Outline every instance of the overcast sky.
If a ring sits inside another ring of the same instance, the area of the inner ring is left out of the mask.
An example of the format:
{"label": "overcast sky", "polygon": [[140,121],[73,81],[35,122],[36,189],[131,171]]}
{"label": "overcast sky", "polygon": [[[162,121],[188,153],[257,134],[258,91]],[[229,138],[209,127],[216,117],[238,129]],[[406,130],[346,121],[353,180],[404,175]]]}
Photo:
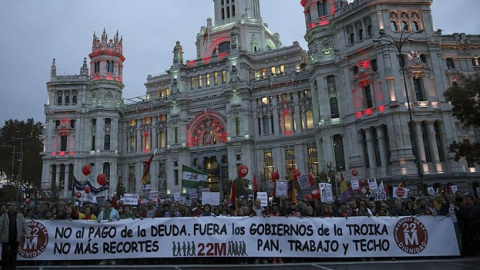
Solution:
{"label": "overcast sky", "polygon": [[[56,59],[57,75],[78,75],[84,59],[91,51],[92,36],[95,31],[100,36],[105,27],[110,39],[117,31],[123,36],[125,61],[124,66],[124,99],[145,95],[144,84],[148,75],[156,75],[164,73],[172,65],[172,49],[178,39],[184,48],[184,60],[195,59],[195,38],[201,27],[205,25],[208,17],[214,17],[212,0],[55,0],[0,0],[0,127],[9,119],[45,121],[44,108],[47,98],[46,84],[49,79],[52,58]],[[280,33],[281,39],[284,45],[289,45],[298,40],[305,50],[307,45],[303,38],[305,31],[303,9],[297,0],[260,0],[262,17],[272,31]],[[480,34],[480,0],[435,0],[432,6],[434,20],[436,29],[443,29],[445,34],[464,32],[468,34]]]}

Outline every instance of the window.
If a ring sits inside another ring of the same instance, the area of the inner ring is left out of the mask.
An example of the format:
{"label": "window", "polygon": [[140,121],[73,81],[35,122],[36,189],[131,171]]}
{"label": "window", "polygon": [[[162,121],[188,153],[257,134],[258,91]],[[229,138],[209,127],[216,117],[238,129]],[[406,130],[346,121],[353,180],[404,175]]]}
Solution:
{"label": "window", "polygon": [[106,68],[107,66],[107,72],[112,73],[114,72],[114,62],[109,60],[107,60],[106,65],[107,63]]}
{"label": "window", "polygon": [[269,117],[266,115],[265,114],[262,118],[263,126],[264,135],[268,135],[270,134],[269,125]]}
{"label": "window", "polygon": [[227,70],[222,70],[222,76],[221,74],[222,78],[222,83],[225,84],[227,82],[226,71]]}
{"label": "window", "polygon": [[363,29],[359,29],[358,32],[358,37],[360,41],[364,39],[364,30]]}
{"label": "window", "polygon": [[416,32],[420,30],[418,22],[414,21],[412,23],[413,31]]}
{"label": "window", "polygon": [[307,163],[307,171],[311,173],[316,176],[318,175],[318,164],[317,151],[316,147],[307,147],[308,158]]}
{"label": "window", "polygon": [[59,183],[58,189],[61,190],[65,189],[64,188],[65,182],[65,173],[66,169],[64,164],[61,164],[60,166]]}
{"label": "window", "polygon": [[317,2],[317,9],[318,17],[321,17],[327,15],[327,5],[326,0],[322,0]]}
{"label": "window", "polygon": [[476,67],[480,66],[480,61],[478,57],[474,58],[472,60],[472,64],[475,68]]}
{"label": "window", "polygon": [[373,35],[373,27],[372,25],[368,25],[367,28],[367,33],[368,37],[372,37]]}
{"label": "window", "polygon": [[270,151],[264,152],[264,156],[263,154],[264,159],[263,168],[265,177],[269,179],[271,179],[271,175],[275,168],[273,165],[273,153]]}
{"label": "window", "polygon": [[221,43],[218,47],[218,52],[219,54],[224,53],[226,53],[230,51],[230,42],[225,42]]}
{"label": "window", "polygon": [[73,105],[77,104],[77,93],[78,92],[74,91],[72,93],[72,103]]}
{"label": "window", "polygon": [[398,32],[398,26],[396,22],[395,21],[391,21],[391,30],[395,32]]}
{"label": "window", "polygon": [[106,177],[106,179],[110,179],[110,163],[107,162],[103,164],[103,173]]}
{"label": "window", "polygon": [[361,137],[362,141],[363,149],[364,158],[365,168],[370,168],[369,156],[368,152],[368,148],[366,139],[366,135],[364,130],[362,130],[361,133]]}
{"label": "window", "polygon": [[174,171],[174,185],[179,185],[179,171],[180,170],[176,169]]}
{"label": "window", "polygon": [[100,70],[100,61],[99,63],[98,61],[94,63],[94,73],[98,73]]}
{"label": "window", "polygon": [[445,162],[445,154],[443,144],[441,138],[440,127],[438,122],[435,122],[434,124],[435,138],[440,162]]}
{"label": "window", "polygon": [[387,164],[389,165],[393,164],[391,162],[391,151],[389,137],[388,133],[388,129],[386,125],[382,125],[383,130],[384,134],[385,144],[385,148],[387,156]]}
{"label": "window", "polygon": [[381,167],[382,166],[381,159],[379,143],[377,135],[377,130],[376,128],[372,128],[373,141],[374,145],[375,156],[376,164],[377,167]]}
{"label": "window", "polygon": [[69,138],[65,135],[63,135],[60,137],[61,141],[60,151],[67,151],[67,138]]}
{"label": "window", "polygon": [[56,120],[55,123],[55,128],[57,129],[60,125],[60,120]]}
{"label": "window", "polygon": [[104,136],[104,150],[108,151],[111,150],[110,147],[110,134],[109,136],[108,134]]}
{"label": "window", "polygon": [[71,104],[70,103],[70,96],[68,91],[66,91],[65,94],[65,105]]}
{"label": "window", "polygon": [[203,87],[203,84],[202,75],[198,75],[198,87],[201,88]]}
{"label": "window", "polygon": [[418,101],[425,101],[427,100],[423,85],[423,82],[421,78],[414,78],[413,81],[414,88],[417,102]]}
{"label": "window", "polygon": [[354,33],[350,33],[350,43],[352,46],[355,42],[355,34]]}
{"label": "window", "polygon": [[165,148],[166,146],[166,133],[167,132],[163,131],[161,133],[160,131],[159,137],[159,141],[160,139],[159,144],[160,148]]}
{"label": "window", "polygon": [[61,91],[60,91],[58,92],[57,93],[57,105],[62,105],[63,101],[63,96]]}
{"label": "window", "polygon": [[206,75],[206,86],[210,86],[210,75],[208,72]]}
{"label": "window", "polygon": [[214,85],[218,85],[218,73],[216,70],[214,73]]}
{"label": "window", "polygon": [[454,69],[455,69],[455,67],[454,62],[452,58],[447,58],[446,61],[447,69],[451,70]]}
{"label": "window", "polygon": [[73,119],[71,120],[70,121],[70,126],[72,129],[75,128],[75,120]]}
{"label": "window", "polygon": [[372,59],[371,61],[370,59],[370,63],[371,69],[372,71],[377,72],[378,70],[377,60],[376,59]]}
{"label": "window", "polygon": [[425,156],[426,162],[432,162],[432,158],[430,146],[426,123],[422,123],[421,125],[422,139],[423,140]]}
{"label": "window", "polygon": [[335,162],[337,171],[340,171],[344,169],[345,167],[344,149],[342,136],[338,134],[336,135],[334,135],[333,141],[335,158]]}
{"label": "window", "polygon": [[405,31],[409,31],[409,27],[408,22],[404,21],[402,21],[402,30]]}
{"label": "window", "polygon": [[69,164],[69,168],[68,183],[68,190],[71,190],[73,186],[74,172],[74,166],[73,164]]}
{"label": "window", "polygon": [[96,140],[95,139],[95,135],[92,136],[91,145],[91,150],[94,151],[95,151]]}
{"label": "window", "polygon": [[332,97],[331,99],[330,97],[330,105],[331,117],[332,119],[337,118],[339,118],[339,114],[338,101],[336,97]]}
{"label": "window", "polygon": [[235,117],[235,124],[236,136],[239,136],[240,134],[240,119],[237,115],[237,117]]}
{"label": "window", "polygon": [[195,89],[195,79],[196,78],[192,77],[190,79],[190,89],[193,90]]}
{"label": "window", "polygon": [[364,104],[365,108],[372,108],[374,106],[373,102],[373,98],[371,89],[370,85],[366,85],[368,86],[363,87],[364,100]]}
{"label": "window", "polygon": [[176,143],[177,145],[178,141],[178,128],[176,125],[174,128],[174,143]]}
{"label": "window", "polygon": [[313,113],[313,111],[311,110],[307,110],[305,113],[306,115],[307,129],[310,130],[314,128]]}

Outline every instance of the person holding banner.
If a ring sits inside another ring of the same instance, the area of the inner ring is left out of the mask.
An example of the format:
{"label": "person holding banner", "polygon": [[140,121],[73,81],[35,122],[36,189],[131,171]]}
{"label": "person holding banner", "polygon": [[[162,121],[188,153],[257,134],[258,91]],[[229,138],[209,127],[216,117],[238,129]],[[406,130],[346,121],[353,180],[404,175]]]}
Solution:
{"label": "person holding banner", "polygon": [[17,252],[22,235],[23,232],[26,237],[30,237],[30,232],[27,225],[23,215],[18,211],[18,206],[17,202],[13,201],[9,203],[8,209],[5,213],[0,216],[0,237],[2,245],[2,269],[7,270],[12,270],[16,269],[17,259]]}

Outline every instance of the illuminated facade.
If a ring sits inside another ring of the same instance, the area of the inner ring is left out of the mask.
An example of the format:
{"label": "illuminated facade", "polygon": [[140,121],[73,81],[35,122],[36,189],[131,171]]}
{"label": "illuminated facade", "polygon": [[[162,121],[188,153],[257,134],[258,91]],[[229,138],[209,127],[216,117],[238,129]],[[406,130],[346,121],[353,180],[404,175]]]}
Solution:
{"label": "illuminated facade", "polygon": [[381,30],[394,37],[400,37],[401,29],[408,25],[407,31],[425,30],[411,37],[416,40],[405,45],[406,81],[421,156],[424,184],[452,182],[465,189],[478,175],[478,167],[463,161],[455,162],[447,147],[451,142],[465,139],[476,140],[474,130],[465,130],[451,115],[451,108],[441,94],[464,73],[477,72],[479,67],[480,37],[460,34],[446,35],[434,30],[430,9],[431,1],[405,0],[395,1],[363,0],[348,4],[344,1],[331,0],[321,1],[305,0],[301,2],[305,12],[307,52],[296,42],[285,47],[281,44],[279,34],[270,32],[260,15],[259,0],[230,1],[214,0],[215,22],[208,18],[206,26],[201,27],[196,39],[197,60],[185,60],[180,42],[174,45],[172,65],[166,74],[147,77],[145,96],[140,101],[122,98],[123,43],[118,34],[110,41],[104,31],[101,38],[94,36],[89,69],[85,60],[79,75],[58,76],[53,62],[51,80],[47,84],[49,102],[45,107],[47,129],[42,184],[46,189],[56,182],[65,198],[69,196],[73,177],[82,180],[82,165],[91,164],[97,173],[107,174],[112,190],[121,182],[128,192],[142,193],[143,187],[141,181],[145,161],[158,149],[151,167],[150,188],[164,194],[181,192],[181,166],[185,165],[201,169],[209,173],[209,187],[228,194],[226,182],[237,177],[237,166],[242,163],[249,167],[248,180],[256,173],[262,184],[267,182],[273,170],[277,170],[282,178],[288,178],[293,163],[303,173],[310,172],[316,175],[330,165],[351,180],[351,170],[359,171],[358,178],[376,178],[393,184],[403,181],[418,183],[418,175],[408,128],[409,117],[402,73],[395,48],[374,42]]}

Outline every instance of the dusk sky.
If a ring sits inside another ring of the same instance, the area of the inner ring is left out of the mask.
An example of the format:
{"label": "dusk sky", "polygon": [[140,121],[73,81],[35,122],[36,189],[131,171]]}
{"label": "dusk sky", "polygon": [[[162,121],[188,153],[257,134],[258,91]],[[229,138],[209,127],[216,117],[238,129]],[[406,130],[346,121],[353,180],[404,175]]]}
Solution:
{"label": "dusk sky", "polygon": [[[184,60],[195,59],[195,41],[196,35],[209,17],[213,17],[213,0],[101,0],[0,0],[0,92],[3,96],[0,100],[0,127],[9,119],[45,121],[44,106],[47,100],[46,84],[49,80],[52,58],[56,59],[57,75],[70,75],[79,74],[84,59],[91,51],[91,44],[94,31],[100,37],[105,27],[110,39],[117,31],[123,36],[125,61],[124,66],[124,98],[131,98],[145,95],[144,84],[148,75],[162,74],[172,65],[172,49],[178,39],[184,48]],[[268,24],[271,31],[278,32],[284,45],[289,45],[298,40],[303,48],[307,49],[304,39],[305,29],[303,9],[298,0],[260,0],[262,19]],[[480,0],[434,0],[432,5],[435,28],[442,29],[444,34],[461,33],[480,34]]]}

